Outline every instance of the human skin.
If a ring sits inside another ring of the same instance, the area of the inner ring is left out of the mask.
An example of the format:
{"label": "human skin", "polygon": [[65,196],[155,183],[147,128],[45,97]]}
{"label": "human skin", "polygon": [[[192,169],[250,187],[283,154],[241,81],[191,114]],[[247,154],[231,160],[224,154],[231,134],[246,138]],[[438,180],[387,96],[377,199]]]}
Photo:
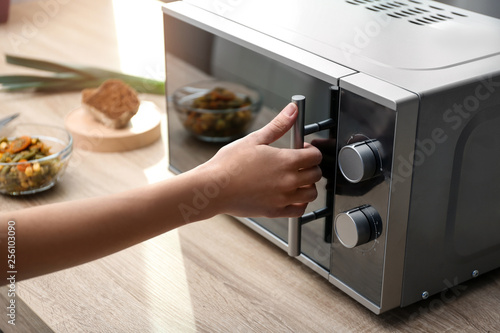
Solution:
{"label": "human skin", "polygon": [[[219,214],[250,217],[297,217],[303,214],[308,203],[318,197],[315,183],[321,179],[321,171],[318,165],[322,157],[318,149],[308,144],[302,149],[282,149],[269,146],[291,128],[297,116],[297,107],[290,103],[265,127],[221,148],[214,157],[205,163],[189,171],[163,181],[111,195],[80,200],[38,206],[26,209],[0,213],[0,255],[7,259],[7,233],[9,221],[15,221],[15,234],[16,282],[85,263],[116,252],[189,223],[205,220]],[[6,282],[7,260],[0,260],[0,266]]]}

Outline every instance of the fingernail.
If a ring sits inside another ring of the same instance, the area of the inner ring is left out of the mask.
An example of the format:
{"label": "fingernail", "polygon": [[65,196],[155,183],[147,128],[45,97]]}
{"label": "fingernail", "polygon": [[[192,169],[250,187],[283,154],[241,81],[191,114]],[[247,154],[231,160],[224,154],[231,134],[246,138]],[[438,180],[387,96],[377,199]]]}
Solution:
{"label": "fingernail", "polygon": [[293,103],[289,103],[289,104],[285,110],[285,114],[288,116],[290,116],[294,115],[294,114],[297,110],[297,106]]}

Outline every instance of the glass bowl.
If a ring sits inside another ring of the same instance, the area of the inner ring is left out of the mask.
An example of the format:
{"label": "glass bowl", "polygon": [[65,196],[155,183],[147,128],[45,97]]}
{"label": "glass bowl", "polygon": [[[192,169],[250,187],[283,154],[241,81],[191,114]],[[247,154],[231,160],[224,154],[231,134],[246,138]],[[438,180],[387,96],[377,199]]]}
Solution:
{"label": "glass bowl", "polygon": [[[0,133],[0,194],[21,195],[37,193],[49,189],[61,180],[69,161],[72,152],[73,142],[71,134],[61,127],[49,125],[24,123],[6,127],[7,132]],[[50,147],[47,156],[43,156],[44,147]],[[16,149],[11,144],[13,140],[25,137],[16,142]],[[28,148],[18,151],[28,144],[28,139],[32,140]],[[44,143],[43,147],[36,142]]]}
{"label": "glass bowl", "polygon": [[258,91],[237,83],[225,81],[212,80],[194,83],[180,88],[173,93],[173,102],[175,110],[185,129],[199,139],[204,141],[213,142],[228,142],[245,135],[255,119],[262,106],[262,96]]}

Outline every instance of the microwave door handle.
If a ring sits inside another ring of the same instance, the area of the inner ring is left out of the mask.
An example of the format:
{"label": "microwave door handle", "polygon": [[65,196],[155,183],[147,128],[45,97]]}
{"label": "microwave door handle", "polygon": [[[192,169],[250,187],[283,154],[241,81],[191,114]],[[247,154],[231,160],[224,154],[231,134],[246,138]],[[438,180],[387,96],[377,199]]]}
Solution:
{"label": "microwave door handle", "polygon": [[304,144],[304,139],[305,133],[304,135],[305,121],[305,97],[301,95],[294,95],[291,99],[292,103],[296,105],[298,109],[298,115],[294,125],[293,124],[291,135],[291,149],[299,149],[303,148]]}
{"label": "microwave door handle", "polygon": [[[298,115],[291,132],[291,149],[302,149],[304,145],[304,136],[323,130],[333,130],[336,126],[336,122],[338,109],[339,93],[339,88],[335,86],[330,87],[331,95],[331,105],[333,112],[331,110],[331,117],[322,121],[305,126],[305,97],[301,95],[296,95],[292,96],[291,101],[298,106]],[[325,218],[332,215],[333,210],[330,204],[330,200],[327,200],[327,207],[311,212],[297,218],[288,218],[288,254],[293,257],[300,256],[301,252],[301,237],[302,225],[321,218]]]}
{"label": "microwave door handle", "polygon": [[[305,97],[301,95],[293,95],[291,100],[297,107],[298,111],[298,115],[294,125],[292,128],[291,137],[291,149],[300,149],[304,147],[304,138],[305,116]],[[288,254],[295,257],[301,255],[301,222],[299,217],[288,218]]]}

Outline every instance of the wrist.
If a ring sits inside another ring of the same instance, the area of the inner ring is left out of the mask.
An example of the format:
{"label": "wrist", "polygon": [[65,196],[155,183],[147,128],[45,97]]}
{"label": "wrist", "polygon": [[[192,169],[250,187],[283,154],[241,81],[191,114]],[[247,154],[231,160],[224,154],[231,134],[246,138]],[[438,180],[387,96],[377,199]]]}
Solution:
{"label": "wrist", "polygon": [[210,218],[214,216],[225,212],[226,198],[225,192],[230,180],[217,166],[209,164],[203,164],[189,171],[182,175],[190,186],[187,186],[188,192],[185,200],[179,203],[179,209],[185,222],[193,222]]}

